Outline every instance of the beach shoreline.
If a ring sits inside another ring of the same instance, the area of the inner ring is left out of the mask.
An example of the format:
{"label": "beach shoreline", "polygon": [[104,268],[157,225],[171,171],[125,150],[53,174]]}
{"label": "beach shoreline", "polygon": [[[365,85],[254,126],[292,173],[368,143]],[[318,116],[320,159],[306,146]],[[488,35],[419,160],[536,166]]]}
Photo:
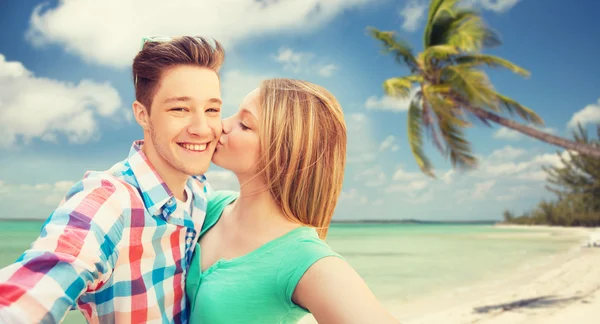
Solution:
{"label": "beach shoreline", "polygon": [[[575,323],[582,324],[600,322],[600,248],[585,247],[584,243],[592,232],[600,232],[600,228],[497,224],[493,228],[525,230],[532,237],[549,236],[559,239],[570,239],[577,243],[565,251],[531,261],[517,269],[500,269],[495,279],[476,282],[471,285],[447,291],[442,291],[409,301],[381,300],[382,304],[403,324],[462,324],[466,323],[497,324],[543,324]],[[310,315],[300,323],[316,323]],[[511,239],[510,233],[506,233],[506,238]]]}
{"label": "beach shoreline", "polygon": [[582,245],[592,232],[600,231],[599,228],[496,224],[496,228],[520,229],[552,235],[568,235],[577,238],[580,243],[568,250],[534,262],[527,267],[511,272],[503,273],[499,271],[498,279],[493,282],[487,281],[459,291],[447,292],[445,296],[439,295],[389,310],[403,323],[412,324],[426,324],[441,323],[456,324],[471,323],[494,324],[541,324],[576,323],[580,324],[597,323],[600,318],[600,248],[589,248]]}

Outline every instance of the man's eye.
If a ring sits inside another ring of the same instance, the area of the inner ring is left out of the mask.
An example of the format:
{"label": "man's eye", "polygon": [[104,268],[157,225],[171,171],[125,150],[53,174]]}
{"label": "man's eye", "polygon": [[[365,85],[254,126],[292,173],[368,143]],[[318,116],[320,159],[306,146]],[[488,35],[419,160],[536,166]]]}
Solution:
{"label": "man's eye", "polygon": [[210,108],[206,110],[208,111],[206,112],[213,112],[218,113],[220,112],[220,108]]}
{"label": "man's eye", "polygon": [[186,108],[177,107],[179,108],[175,108],[169,109],[172,111],[186,111]]}

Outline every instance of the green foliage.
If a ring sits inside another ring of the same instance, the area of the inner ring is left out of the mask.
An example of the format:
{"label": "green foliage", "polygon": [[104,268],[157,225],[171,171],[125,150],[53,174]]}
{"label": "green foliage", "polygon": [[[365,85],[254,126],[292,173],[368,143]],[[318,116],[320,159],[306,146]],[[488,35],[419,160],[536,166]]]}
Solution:
{"label": "green foliage", "polygon": [[[600,159],[567,151],[566,155],[558,154],[563,165],[543,168],[547,175],[547,189],[557,195],[557,201],[543,201],[532,211],[516,217],[508,211],[504,211],[504,219],[506,223],[519,224],[539,224],[563,226],[600,226]],[[579,126],[577,131],[573,133],[575,141],[588,144],[594,147],[600,147],[600,125],[597,125],[597,139],[593,140],[589,138],[583,128]]]}
{"label": "green foliage", "polygon": [[[450,159],[454,167],[465,169],[478,165],[470,144],[465,135],[464,128],[472,126],[465,118],[473,113],[468,110],[477,109],[484,109],[496,112],[515,113],[526,121],[541,124],[542,120],[534,111],[495,91],[482,67],[503,68],[523,76],[530,75],[526,70],[502,58],[480,53],[484,50],[500,44],[498,36],[486,25],[478,12],[460,6],[459,0],[431,0],[425,28],[423,52],[415,55],[412,48],[406,41],[397,38],[394,32],[368,28],[370,35],[379,41],[384,53],[392,55],[397,62],[407,67],[412,75],[391,78],[383,82],[383,90],[388,95],[406,99],[412,95],[408,121],[408,136],[410,146],[416,161],[423,173],[435,177],[432,166],[423,151],[422,131],[426,132],[437,148],[445,157]],[[420,91],[410,91],[415,87]]]}

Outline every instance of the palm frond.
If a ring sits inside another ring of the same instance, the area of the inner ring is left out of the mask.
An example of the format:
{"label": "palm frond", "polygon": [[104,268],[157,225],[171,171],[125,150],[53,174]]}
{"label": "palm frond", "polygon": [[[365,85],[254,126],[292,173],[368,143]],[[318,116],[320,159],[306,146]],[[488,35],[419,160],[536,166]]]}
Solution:
{"label": "palm frond", "polygon": [[481,71],[460,66],[449,66],[444,69],[443,78],[445,83],[451,86],[454,92],[466,99],[466,101],[475,106],[486,106],[496,110],[498,109],[498,99],[492,85],[487,76],[483,71]]}
{"label": "palm frond", "polygon": [[468,169],[476,167],[477,163],[477,159],[473,156],[470,142],[466,140],[463,132],[461,128],[447,119],[438,119],[438,125],[441,133],[445,141],[448,155],[449,155],[451,162],[453,166],[462,169]]}
{"label": "palm frond", "polygon": [[383,84],[383,88],[386,94],[396,97],[405,99],[409,97],[411,92],[413,83],[422,82],[424,77],[417,75],[411,75],[404,77],[392,78],[385,80]]}
{"label": "palm frond", "polygon": [[498,34],[486,26],[481,16],[474,12],[465,10],[462,15],[458,16],[446,26],[444,26],[446,31],[443,40],[446,44],[455,46],[464,52],[478,52],[485,48],[493,47],[501,44]]}
{"label": "palm frond", "polygon": [[468,168],[476,166],[476,158],[472,155],[470,144],[465,138],[462,129],[471,125],[459,116],[459,110],[456,102],[452,100],[452,96],[453,90],[451,86],[446,84],[435,85],[425,84],[422,89],[423,93],[423,101],[428,103],[436,115],[438,123],[438,127],[446,145],[444,155],[450,157],[453,166],[461,168]]}
{"label": "palm frond", "polygon": [[397,62],[406,64],[413,73],[418,70],[418,66],[412,49],[406,41],[395,38],[395,33],[391,31],[381,31],[377,29],[372,27],[368,27],[369,34],[374,38],[381,41],[384,54],[391,53],[394,57]]}
{"label": "palm frond", "polygon": [[429,7],[428,12],[428,17],[425,30],[424,37],[424,47],[426,48],[430,46],[441,44],[442,43],[434,43],[431,41],[436,39],[435,34],[441,30],[436,25],[442,20],[446,17],[450,17],[454,16],[452,9],[460,0],[432,0]]}
{"label": "palm frond", "polygon": [[422,88],[424,100],[428,103],[436,115],[437,119],[444,119],[460,127],[469,127],[470,123],[462,119],[459,115],[460,109],[459,111],[458,106],[452,99],[452,89],[449,85],[443,84],[432,85],[430,84],[425,84]]}
{"label": "palm frond", "polygon": [[470,68],[475,67],[482,65],[486,65],[494,68],[498,67],[502,67],[507,69],[515,73],[525,77],[529,77],[530,73],[526,70],[507,60],[496,56],[491,55],[479,54],[471,54],[465,55],[456,58],[456,63],[464,67]]}
{"label": "palm frond", "polygon": [[438,133],[436,129],[436,124],[435,122],[437,119],[434,114],[435,114],[432,110],[431,105],[424,99],[422,103],[423,123],[424,126],[427,130],[430,138],[439,152],[443,155],[445,155],[445,149],[439,138]]}
{"label": "palm frond", "polygon": [[422,113],[420,104],[421,98],[421,92],[418,92],[411,101],[408,112],[408,137],[410,148],[419,167],[423,173],[431,177],[435,178],[435,175],[432,169],[432,166],[429,160],[425,155],[423,151],[422,127]]}
{"label": "palm frond", "polygon": [[522,105],[516,101],[510,98],[499,93],[495,92],[495,94],[499,100],[502,108],[503,108],[510,113],[515,113],[519,115],[523,119],[527,121],[536,125],[544,125],[543,119],[532,110]]}
{"label": "palm frond", "polygon": [[419,57],[422,61],[426,71],[431,71],[434,60],[439,62],[448,61],[452,57],[460,53],[456,47],[448,45],[434,45],[436,46],[431,46],[425,49],[425,51],[419,54]]}

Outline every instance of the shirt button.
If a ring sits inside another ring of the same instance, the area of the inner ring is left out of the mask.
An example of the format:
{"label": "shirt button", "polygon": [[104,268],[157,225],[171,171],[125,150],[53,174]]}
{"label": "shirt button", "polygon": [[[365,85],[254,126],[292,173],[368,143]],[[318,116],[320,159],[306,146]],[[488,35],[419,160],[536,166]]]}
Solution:
{"label": "shirt button", "polygon": [[167,203],[168,206],[172,206],[174,203],[174,199],[172,198],[168,200]]}

